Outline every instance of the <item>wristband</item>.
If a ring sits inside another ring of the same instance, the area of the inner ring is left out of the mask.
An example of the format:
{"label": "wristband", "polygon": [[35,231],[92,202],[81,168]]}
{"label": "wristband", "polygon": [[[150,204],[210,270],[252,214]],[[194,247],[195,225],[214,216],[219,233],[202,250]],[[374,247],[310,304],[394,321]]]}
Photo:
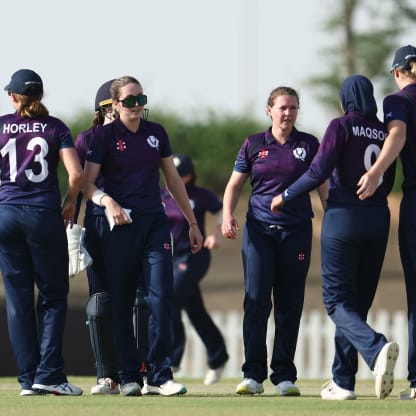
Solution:
{"label": "wristband", "polygon": [[198,225],[197,222],[191,222],[187,225],[189,225],[189,227],[196,226]]}
{"label": "wristband", "polygon": [[96,189],[93,193],[91,199],[96,205],[101,206],[101,201],[103,197],[108,196],[108,194],[98,189]]}

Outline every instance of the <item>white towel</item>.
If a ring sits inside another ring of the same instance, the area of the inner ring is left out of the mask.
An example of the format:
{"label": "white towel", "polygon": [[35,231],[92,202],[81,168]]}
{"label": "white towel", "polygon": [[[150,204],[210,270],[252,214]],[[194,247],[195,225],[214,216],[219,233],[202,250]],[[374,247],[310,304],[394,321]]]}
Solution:
{"label": "white towel", "polygon": [[[110,231],[114,228],[115,224],[113,217],[111,216],[110,215],[106,207],[105,209],[105,213],[108,223],[109,223]],[[131,209],[126,208],[122,208],[126,214],[129,219],[130,224],[132,221],[130,214],[131,213]]]}

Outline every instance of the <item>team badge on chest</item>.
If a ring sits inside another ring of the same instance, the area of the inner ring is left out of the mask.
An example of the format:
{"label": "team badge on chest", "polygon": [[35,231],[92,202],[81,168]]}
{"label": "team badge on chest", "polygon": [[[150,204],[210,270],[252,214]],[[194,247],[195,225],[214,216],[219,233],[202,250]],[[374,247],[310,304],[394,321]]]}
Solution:
{"label": "team badge on chest", "polygon": [[124,152],[126,149],[127,148],[126,143],[123,139],[118,139],[116,143],[116,147],[117,151],[122,152]]}
{"label": "team badge on chest", "polygon": [[150,147],[157,149],[159,149],[159,139],[157,137],[153,136],[149,136],[147,139],[147,143],[148,143]]}
{"label": "team badge on chest", "polygon": [[258,154],[258,158],[265,158],[267,157],[269,153],[268,150],[264,149],[263,149],[259,151]]}
{"label": "team badge on chest", "polygon": [[293,150],[293,156],[297,159],[301,159],[299,160],[305,161],[305,160],[307,153],[305,148],[298,147]]}

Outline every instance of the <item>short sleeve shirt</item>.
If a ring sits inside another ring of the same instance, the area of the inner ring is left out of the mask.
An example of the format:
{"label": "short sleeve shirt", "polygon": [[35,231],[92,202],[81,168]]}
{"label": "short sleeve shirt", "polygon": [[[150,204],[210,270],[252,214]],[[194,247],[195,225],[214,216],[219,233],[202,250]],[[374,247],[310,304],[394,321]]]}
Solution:
{"label": "short sleeve shirt", "polygon": [[282,145],[275,140],[271,133],[271,128],[265,132],[259,133],[248,137],[240,148],[235,162],[234,171],[249,174],[251,182],[252,191],[250,195],[247,216],[268,224],[274,224],[283,226],[303,222],[313,217],[313,213],[309,194],[300,196],[284,206],[277,215],[270,210],[271,201],[273,197],[283,192],[286,187],[293,182],[307,170],[319,146],[319,141],[315,136],[298,130],[294,128],[286,143]]}
{"label": "short sleeve shirt", "polygon": [[103,181],[103,189],[124,208],[128,208],[141,214],[164,212],[161,202],[159,185],[160,175],[159,171],[161,159],[171,156],[172,152],[168,136],[164,128],[159,124],[141,119],[138,132],[129,131],[120,120],[117,119],[110,124],[97,129],[93,136],[87,153],[86,160],[101,165],[101,173]]}
{"label": "short sleeve shirt", "polygon": [[384,121],[386,125],[393,120],[399,120],[405,122],[407,127],[406,141],[400,155],[403,168],[403,175],[404,179],[402,185],[404,193],[408,189],[416,189],[416,83],[407,86],[398,92],[394,94],[386,96],[383,101]]}
{"label": "short sleeve shirt", "polygon": [[73,148],[74,144],[69,128],[60,120],[51,116],[45,116],[32,118],[22,117],[16,113],[0,117],[0,203],[24,204],[60,210],[61,204],[61,198],[58,180],[58,167],[60,159],[60,150],[66,148]]}

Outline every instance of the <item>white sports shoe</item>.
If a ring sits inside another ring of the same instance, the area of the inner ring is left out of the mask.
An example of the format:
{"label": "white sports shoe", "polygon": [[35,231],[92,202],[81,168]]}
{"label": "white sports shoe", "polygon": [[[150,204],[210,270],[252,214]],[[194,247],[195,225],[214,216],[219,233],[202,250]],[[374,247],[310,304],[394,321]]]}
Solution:
{"label": "white sports shoe", "polygon": [[383,347],[379,353],[377,357],[373,372],[375,376],[375,390],[376,396],[380,399],[384,399],[390,394],[393,389],[394,383],[394,369],[399,353],[399,347],[397,343],[393,342],[387,342]]}
{"label": "white sports shoe", "polygon": [[209,369],[206,374],[204,381],[205,386],[206,385],[210,385],[219,382],[222,376],[225,367],[225,363],[223,365],[215,369]]}
{"label": "white sports shoe", "polygon": [[249,378],[244,378],[242,382],[236,386],[236,394],[244,395],[251,394],[251,395],[256,394],[260,394],[264,392],[264,388],[262,383],[258,383],[256,380]]}
{"label": "white sports shoe", "polygon": [[154,395],[162,395],[166,396],[179,395],[185,394],[187,391],[186,387],[172,379],[159,386],[154,386],[147,384],[147,394]]}
{"label": "white sports shoe", "polygon": [[416,398],[416,387],[410,387],[409,385],[409,387],[399,392],[399,399],[402,400],[415,400]]}
{"label": "white sports shoe", "polygon": [[82,395],[83,391],[81,388],[71,384],[71,383],[66,382],[61,384],[53,385],[45,385],[36,383],[32,385],[32,389],[40,393],[49,394],[60,395],[77,396]]}
{"label": "white sports shoe", "polygon": [[321,398],[325,400],[352,400],[356,399],[356,395],[354,391],[345,389],[337,385],[333,380],[330,380],[325,383],[322,386],[321,394]]}
{"label": "white sports shoe", "polygon": [[141,396],[142,394],[140,385],[136,382],[130,382],[122,385],[121,386],[120,391],[121,395],[126,396]]}
{"label": "white sports shoe", "polygon": [[108,377],[106,378],[101,378],[98,380],[97,385],[93,386],[91,389],[91,395],[108,394],[119,394],[120,392],[119,388],[117,383],[112,380],[112,379]]}
{"label": "white sports shoe", "polygon": [[275,391],[276,395],[281,396],[299,396],[301,395],[300,390],[292,381],[283,381],[281,382],[275,386]]}
{"label": "white sports shoe", "polygon": [[30,396],[41,395],[43,394],[39,392],[31,389],[22,389],[20,393],[20,396]]}
{"label": "white sports shoe", "polygon": [[142,394],[142,395],[146,395],[149,394],[148,389],[147,381],[147,377],[143,377],[143,386],[141,390]]}

